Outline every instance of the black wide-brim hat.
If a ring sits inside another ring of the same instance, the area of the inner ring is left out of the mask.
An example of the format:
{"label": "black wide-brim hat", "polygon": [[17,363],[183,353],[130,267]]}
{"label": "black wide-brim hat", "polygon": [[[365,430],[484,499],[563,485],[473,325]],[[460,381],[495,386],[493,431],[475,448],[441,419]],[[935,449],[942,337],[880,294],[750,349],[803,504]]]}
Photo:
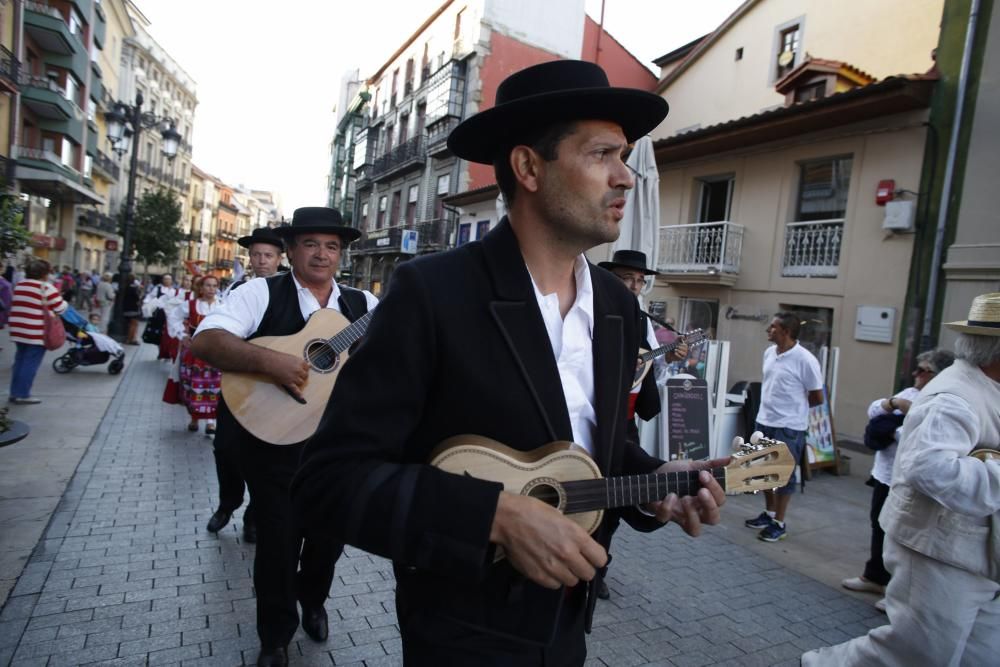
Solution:
{"label": "black wide-brim hat", "polygon": [[264,243],[273,245],[283,250],[284,246],[282,239],[270,228],[264,227],[262,228],[257,228],[252,231],[251,235],[240,237],[237,242],[241,246],[249,249],[253,244]]}
{"label": "black wide-brim hat", "polygon": [[632,250],[619,250],[615,252],[611,261],[600,262],[597,266],[610,270],[616,268],[621,268],[639,271],[646,275],[660,275],[658,271],[647,268],[647,259],[644,252]]}
{"label": "black wide-brim hat", "polygon": [[344,225],[340,212],[335,209],[324,207],[302,207],[294,211],[291,224],[278,227],[273,230],[280,238],[285,239],[304,233],[315,233],[334,234],[339,236],[345,245],[357,240],[361,235],[361,231],[355,228]]}
{"label": "black wide-brim hat", "polygon": [[593,63],[575,60],[558,60],[532,66],[508,76],[498,87],[494,106],[466,119],[451,132],[447,142],[449,149],[459,157],[475,163],[491,164],[501,151],[513,147],[540,129],[554,122],[580,120],[605,120],[620,124],[627,141],[631,143],[653,130],[667,115],[669,109],[666,99],[639,89],[611,87],[604,69]]}

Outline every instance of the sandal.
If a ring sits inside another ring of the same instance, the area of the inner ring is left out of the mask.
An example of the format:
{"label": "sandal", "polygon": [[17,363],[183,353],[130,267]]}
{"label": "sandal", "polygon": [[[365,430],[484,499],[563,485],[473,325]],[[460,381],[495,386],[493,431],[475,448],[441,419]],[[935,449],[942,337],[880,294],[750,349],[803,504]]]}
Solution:
{"label": "sandal", "polygon": [[188,424],[187,429],[192,432],[197,432],[199,427],[197,422],[193,422]]}

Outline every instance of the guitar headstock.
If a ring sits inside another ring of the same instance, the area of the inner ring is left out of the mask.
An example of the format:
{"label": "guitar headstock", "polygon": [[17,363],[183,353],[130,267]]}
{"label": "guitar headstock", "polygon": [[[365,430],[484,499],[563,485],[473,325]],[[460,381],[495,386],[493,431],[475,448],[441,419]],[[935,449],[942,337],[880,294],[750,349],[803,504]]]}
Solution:
{"label": "guitar headstock", "polygon": [[703,344],[709,340],[706,333],[703,329],[698,328],[685,333],[679,337],[687,344],[689,348]]}
{"label": "guitar headstock", "polygon": [[727,494],[733,494],[772,490],[786,485],[794,470],[796,464],[785,442],[764,437],[759,431],[751,435],[750,442],[746,442],[740,437],[734,438],[732,460],[725,468],[725,490]]}

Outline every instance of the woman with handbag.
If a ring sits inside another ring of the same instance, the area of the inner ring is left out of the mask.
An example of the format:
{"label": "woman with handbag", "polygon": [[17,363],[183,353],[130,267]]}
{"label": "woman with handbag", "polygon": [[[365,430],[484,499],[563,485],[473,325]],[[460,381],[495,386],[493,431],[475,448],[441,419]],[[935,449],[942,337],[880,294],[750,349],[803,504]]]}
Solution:
{"label": "woman with handbag", "polygon": [[[47,282],[51,269],[48,262],[38,259],[30,259],[27,264],[24,279],[17,283],[14,289],[9,321],[11,339],[16,345],[16,350],[10,386],[9,401],[15,404],[39,404],[41,399],[31,397],[31,388],[46,349],[57,349],[63,341],[55,340],[59,330],[63,330],[62,323],[57,316],[68,308],[57,288]],[[47,338],[52,338],[51,343],[47,344]]]}

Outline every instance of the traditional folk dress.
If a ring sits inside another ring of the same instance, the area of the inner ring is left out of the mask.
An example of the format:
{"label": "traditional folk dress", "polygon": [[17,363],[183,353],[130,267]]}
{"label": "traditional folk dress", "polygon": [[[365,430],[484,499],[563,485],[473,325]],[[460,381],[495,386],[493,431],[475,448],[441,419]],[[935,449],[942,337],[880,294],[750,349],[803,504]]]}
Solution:
{"label": "traditional folk dress", "polygon": [[[221,371],[194,355],[188,347],[180,352],[177,376],[171,374],[164,392],[163,400],[168,403],[185,405],[192,420],[214,420],[221,388]],[[168,312],[168,330],[175,339],[188,338],[205,316],[214,311],[222,304],[218,298],[211,303],[198,299],[183,302]]]}

